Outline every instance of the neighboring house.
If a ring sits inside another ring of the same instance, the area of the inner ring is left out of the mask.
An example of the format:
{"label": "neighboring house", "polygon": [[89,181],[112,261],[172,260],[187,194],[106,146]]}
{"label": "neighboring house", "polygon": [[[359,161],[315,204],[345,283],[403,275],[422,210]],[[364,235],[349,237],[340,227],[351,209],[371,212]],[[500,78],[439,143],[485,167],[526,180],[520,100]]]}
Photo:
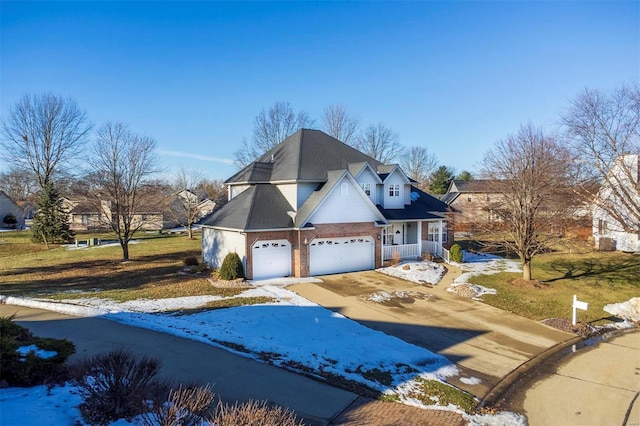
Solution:
{"label": "neighboring house", "polygon": [[[24,213],[17,203],[12,200],[4,191],[0,190],[0,227],[7,227],[20,229],[24,228],[25,224],[25,220]],[[9,225],[5,224],[4,220],[9,214],[15,217],[17,223]]]}
{"label": "neighboring house", "polygon": [[467,231],[472,230],[474,225],[481,223],[493,222],[499,220],[497,216],[487,207],[498,201],[502,197],[491,188],[494,181],[488,180],[474,180],[467,181],[455,180],[450,182],[447,192],[439,199],[451,207],[454,213],[456,230],[461,231]]}
{"label": "neighboring house", "polygon": [[187,216],[191,215],[191,224],[196,223],[203,218],[212,213],[217,204],[212,200],[208,199],[206,194],[187,190],[182,190],[174,194],[169,206],[167,213],[165,216],[164,228],[173,228],[180,225],[186,225],[189,221]]}
{"label": "neighboring house", "polygon": [[592,232],[596,247],[603,250],[616,250],[628,252],[640,252],[640,155],[626,155],[617,159],[604,183],[598,192],[593,204],[593,225]]}
{"label": "neighboring house", "polygon": [[452,242],[447,222],[448,207],[444,203],[412,186],[411,181],[397,165],[385,165],[318,130],[301,129],[227,180],[229,201],[202,221],[203,229],[202,245],[203,261],[219,268],[227,253],[236,252],[243,261],[247,278],[256,279],[283,276],[302,277],[379,268],[385,260],[396,258],[417,258],[425,251],[439,256]]}
{"label": "neighboring house", "polygon": [[[79,196],[70,198],[62,197],[62,202],[63,210],[67,212],[69,225],[71,230],[78,231],[111,230],[109,224],[113,217],[111,206],[110,202],[90,197]],[[142,230],[160,230],[163,226],[163,214],[152,207],[141,207],[133,217],[132,228],[138,228]]]}

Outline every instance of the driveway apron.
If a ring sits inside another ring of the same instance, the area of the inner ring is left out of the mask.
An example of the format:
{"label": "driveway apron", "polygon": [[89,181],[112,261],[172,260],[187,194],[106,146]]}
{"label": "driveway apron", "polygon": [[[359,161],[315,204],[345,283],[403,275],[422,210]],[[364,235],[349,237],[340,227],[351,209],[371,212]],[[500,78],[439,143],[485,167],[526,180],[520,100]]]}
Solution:
{"label": "driveway apron", "polygon": [[[445,289],[461,272],[459,268],[449,265],[449,271],[441,282],[433,287],[420,285],[372,271],[318,277],[324,281],[318,284],[305,283],[293,285],[289,289],[312,301],[342,314],[366,326],[383,332],[447,357],[461,369],[460,378],[477,380],[451,380],[452,384],[482,398],[506,375],[528,360],[561,342],[571,339],[575,336],[485,304],[449,293]],[[381,303],[369,300],[369,296],[380,291],[401,296]]]}

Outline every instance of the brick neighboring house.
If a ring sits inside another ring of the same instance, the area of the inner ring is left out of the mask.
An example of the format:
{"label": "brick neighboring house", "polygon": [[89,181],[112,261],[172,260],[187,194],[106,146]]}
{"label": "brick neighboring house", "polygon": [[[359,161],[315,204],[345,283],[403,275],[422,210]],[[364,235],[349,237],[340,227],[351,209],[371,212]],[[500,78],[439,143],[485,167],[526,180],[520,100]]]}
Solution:
{"label": "brick neighboring house", "polygon": [[302,277],[371,269],[382,266],[383,261],[397,256],[401,258],[417,258],[425,252],[439,255],[452,244],[452,226],[447,226],[449,210],[446,204],[414,187],[409,179],[397,165],[385,165],[330,136],[318,130],[301,129],[227,180],[229,201],[202,221],[203,228],[202,247],[203,261],[219,268],[227,253],[236,252],[242,258],[247,278],[254,279],[288,276]]}
{"label": "brick neighboring house", "polygon": [[596,248],[604,250],[616,250],[628,252],[640,252],[640,155],[626,155],[617,159],[606,180],[600,188],[593,202],[593,215],[592,234],[594,238]]}
{"label": "brick neighboring house", "polygon": [[[25,224],[25,217],[24,212],[20,206],[4,192],[5,191],[0,190],[0,227],[9,227],[15,229],[20,229],[24,228]],[[9,214],[15,217],[17,223],[9,225],[5,224],[4,220]]]}
{"label": "brick neighboring house", "polygon": [[[92,197],[80,196],[61,197],[63,209],[67,212],[70,229],[76,231],[87,231],[110,230],[109,222],[113,219],[112,211],[110,202]],[[161,230],[163,226],[163,213],[158,211],[153,207],[141,207],[133,217],[132,228],[152,231]]]}
{"label": "brick neighboring house", "polygon": [[455,225],[456,231],[469,231],[480,222],[485,223],[499,221],[498,217],[490,211],[489,206],[499,201],[501,196],[492,189],[493,180],[469,180],[469,181],[455,180],[451,181],[446,193],[440,199],[452,208],[455,220]]}

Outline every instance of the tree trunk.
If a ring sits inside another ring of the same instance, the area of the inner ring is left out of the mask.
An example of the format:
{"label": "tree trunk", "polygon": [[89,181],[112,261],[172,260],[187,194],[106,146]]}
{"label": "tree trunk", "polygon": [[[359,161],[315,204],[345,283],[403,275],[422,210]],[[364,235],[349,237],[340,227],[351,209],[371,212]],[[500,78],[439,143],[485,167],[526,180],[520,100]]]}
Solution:
{"label": "tree trunk", "polygon": [[189,239],[193,239],[193,233],[192,226],[190,225],[186,228],[188,228],[188,235]]}
{"label": "tree trunk", "polygon": [[523,280],[528,281],[532,280],[531,269],[531,259],[526,259],[522,261],[523,275]]}
{"label": "tree trunk", "polygon": [[123,260],[129,260],[129,254],[128,245],[128,241],[121,241],[121,245],[123,253]]}

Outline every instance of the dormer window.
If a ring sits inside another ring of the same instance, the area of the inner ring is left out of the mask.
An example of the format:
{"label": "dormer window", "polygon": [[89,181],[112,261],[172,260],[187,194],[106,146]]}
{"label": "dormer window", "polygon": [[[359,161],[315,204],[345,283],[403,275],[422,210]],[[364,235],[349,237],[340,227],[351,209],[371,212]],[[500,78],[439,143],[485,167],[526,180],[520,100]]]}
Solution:
{"label": "dormer window", "polygon": [[369,183],[362,183],[361,186],[366,195],[370,197],[371,195],[371,184]]}
{"label": "dormer window", "polygon": [[400,185],[398,184],[393,184],[389,185],[389,196],[392,197],[399,197],[400,195]]}

